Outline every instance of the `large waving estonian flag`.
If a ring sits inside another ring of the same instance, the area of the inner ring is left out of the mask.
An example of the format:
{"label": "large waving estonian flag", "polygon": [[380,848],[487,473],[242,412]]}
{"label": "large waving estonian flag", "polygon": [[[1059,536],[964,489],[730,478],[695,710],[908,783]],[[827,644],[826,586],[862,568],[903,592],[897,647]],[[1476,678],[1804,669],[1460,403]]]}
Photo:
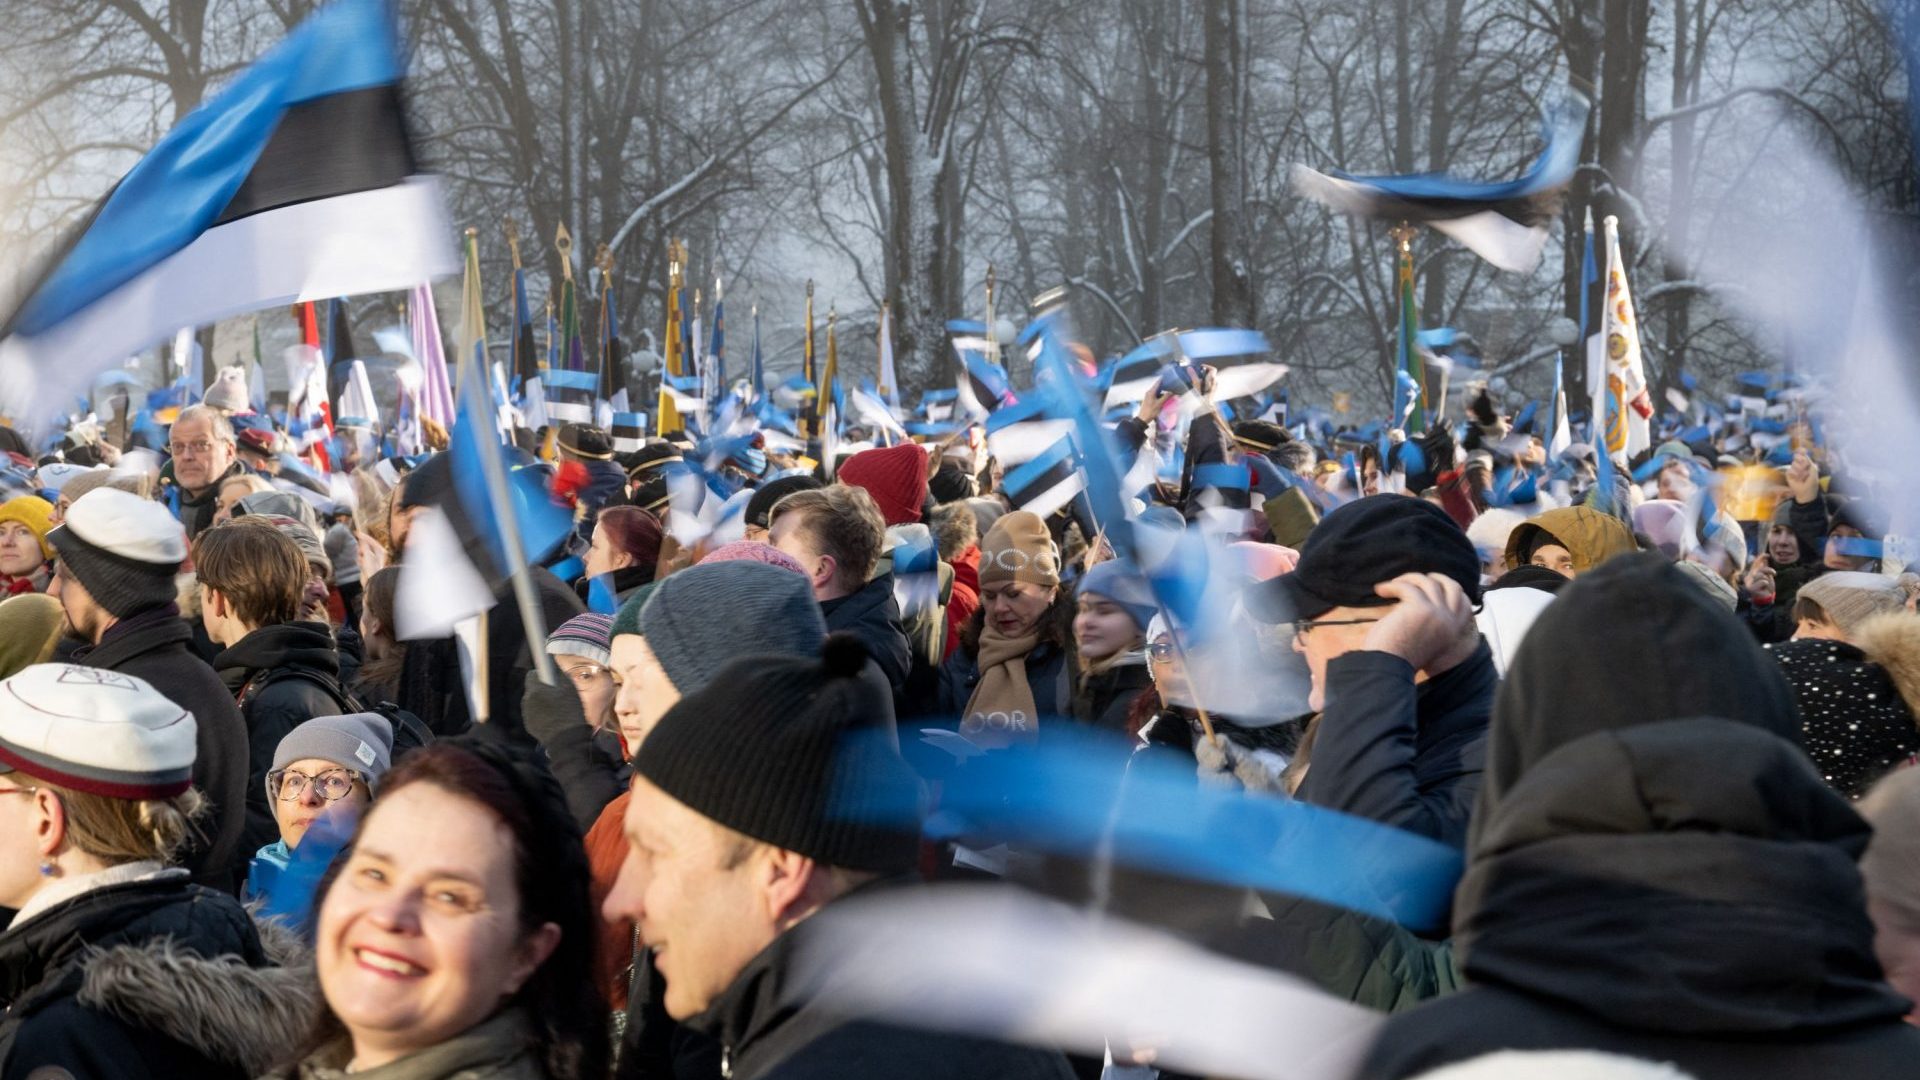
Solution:
{"label": "large waving estonian flag", "polygon": [[334,0],[163,137],[67,238],[0,323],[0,398],[18,415],[39,416],[45,403],[64,401],[100,371],[186,325],[202,325],[259,308],[365,292],[403,289],[458,269],[438,185],[422,172],[404,123],[400,87],[405,67],[391,0]]}

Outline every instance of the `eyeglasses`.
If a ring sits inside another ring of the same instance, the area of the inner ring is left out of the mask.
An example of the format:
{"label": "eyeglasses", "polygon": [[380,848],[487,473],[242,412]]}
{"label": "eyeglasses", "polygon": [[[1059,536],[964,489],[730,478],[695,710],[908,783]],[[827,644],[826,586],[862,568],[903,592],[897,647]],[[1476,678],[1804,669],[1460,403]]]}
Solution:
{"label": "eyeglasses", "polygon": [[589,664],[566,672],[575,683],[583,685],[590,684],[603,676],[614,678],[614,673],[611,668],[596,664]]}
{"label": "eyeglasses", "polygon": [[176,455],[191,453],[201,455],[212,453],[215,443],[207,438],[191,442],[173,442],[169,444],[171,452]]}
{"label": "eyeglasses", "polygon": [[339,800],[351,792],[355,782],[364,780],[359,774],[345,770],[330,771],[311,777],[297,771],[275,770],[267,774],[268,789],[277,800],[288,801],[298,799],[311,782],[322,799],[330,802]]}
{"label": "eyeglasses", "polygon": [[1326,626],[1360,625],[1380,622],[1381,618],[1361,618],[1359,619],[1320,620],[1299,620],[1294,623],[1293,640],[1296,645],[1313,629]]}
{"label": "eyeglasses", "polygon": [[1175,644],[1170,641],[1149,643],[1147,650],[1151,659],[1163,662],[1174,658],[1178,653]]}
{"label": "eyeglasses", "polygon": [[15,793],[24,794],[31,794],[40,790],[36,787],[0,787],[0,794],[11,794]]}

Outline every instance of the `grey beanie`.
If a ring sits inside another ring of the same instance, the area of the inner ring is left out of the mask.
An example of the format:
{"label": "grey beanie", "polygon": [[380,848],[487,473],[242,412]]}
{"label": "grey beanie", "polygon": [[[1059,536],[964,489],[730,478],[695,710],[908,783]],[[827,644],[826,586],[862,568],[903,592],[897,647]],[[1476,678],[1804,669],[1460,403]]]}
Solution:
{"label": "grey beanie", "polygon": [[816,658],[828,631],[807,578],[784,567],[747,560],[699,564],[657,582],[639,615],[639,631],[662,668],[683,696],[702,690],[728,662],[746,654],[778,654]]}
{"label": "grey beanie", "polygon": [[324,760],[359,773],[366,778],[370,790],[375,789],[390,766],[393,737],[392,723],[377,713],[352,714],[316,717],[298,725],[281,739],[274,754],[272,769],[279,770],[296,761],[311,759]]}

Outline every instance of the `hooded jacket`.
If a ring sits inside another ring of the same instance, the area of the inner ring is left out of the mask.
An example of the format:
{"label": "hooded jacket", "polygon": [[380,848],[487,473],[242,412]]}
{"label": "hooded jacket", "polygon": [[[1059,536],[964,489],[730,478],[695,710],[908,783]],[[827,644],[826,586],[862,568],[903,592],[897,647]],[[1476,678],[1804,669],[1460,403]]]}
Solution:
{"label": "hooded jacket", "polygon": [[92,1079],[248,1078],[259,1075],[309,1030],[318,995],[313,973],[291,933],[270,924],[254,924],[236,901],[173,874],[89,891],[45,910],[26,925],[0,935],[0,1002],[8,1009],[0,1027],[0,1078],[17,1080],[45,1067]]}
{"label": "hooded jacket", "polygon": [[1508,566],[1519,566],[1528,563],[1531,548],[1538,544],[1543,533],[1569,551],[1576,573],[1584,573],[1611,559],[1637,551],[1637,546],[1627,525],[1619,519],[1585,506],[1570,506],[1547,511],[1516,527],[1509,537],[1505,553]]}
{"label": "hooded jacket", "polygon": [[[721,1042],[723,1075],[733,1080],[836,1080],[855,1076],[866,1080],[971,1080],[990,1076],[999,1080],[1071,1080],[1073,1074],[1060,1054],[967,1037],[914,1030],[844,1016],[831,1008],[831,972],[804,971],[796,955],[810,928],[805,920],[782,935],[753,959],[706,1011],[686,1021],[686,1026]],[[804,998],[796,990],[803,985],[830,988]]]}
{"label": "hooded jacket", "polygon": [[314,717],[354,710],[328,689],[339,685],[340,661],[333,636],[327,625],[311,622],[293,622],[257,628],[221,653],[213,663],[227,689],[237,698],[246,727],[249,765],[242,850],[249,853],[278,839],[279,829],[265,790],[265,778],[280,740],[295,727]]}
{"label": "hooded jacket", "polygon": [[897,700],[905,689],[912,664],[912,651],[894,598],[892,574],[882,574],[871,579],[858,591],[820,604],[828,633],[850,633],[861,641],[890,685]]}
{"label": "hooded jacket", "polygon": [[1856,861],[1871,831],[1790,742],[1748,724],[1692,718],[1597,732],[1562,744],[1535,762],[1477,824],[1469,864],[1456,896],[1455,947],[1472,988],[1391,1019],[1382,1031],[1361,1074],[1370,1080],[1396,1080],[1498,1049],[1592,1049],[1672,1063],[1701,1080],[1843,1077],[1864,1080],[1910,1076],[1920,1056],[1920,1032],[1902,1023],[1909,1004],[1882,981]]}
{"label": "hooded jacket", "polygon": [[197,724],[193,784],[212,804],[201,833],[180,861],[194,873],[196,882],[233,892],[250,850],[241,847],[250,772],[246,725],[232,694],[212,668],[191,649],[192,631],[172,604],[123,618],[105,632],[100,643],[74,651],[72,662],[140,677],[194,716]]}

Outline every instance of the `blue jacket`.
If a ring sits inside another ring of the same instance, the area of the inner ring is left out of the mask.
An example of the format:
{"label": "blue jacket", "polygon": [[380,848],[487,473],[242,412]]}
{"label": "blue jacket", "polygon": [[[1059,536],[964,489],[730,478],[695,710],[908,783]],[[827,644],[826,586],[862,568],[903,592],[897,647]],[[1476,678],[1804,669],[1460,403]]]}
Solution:
{"label": "blue jacket", "polygon": [[1304,801],[1390,825],[1463,848],[1468,821],[1479,792],[1485,763],[1487,729],[1498,679],[1490,648],[1483,640],[1468,661],[1416,686],[1412,667],[1398,657],[1375,651],[1355,651],[1331,660],[1327,667],[1323,711],[1307,775],[1295,796]]}

